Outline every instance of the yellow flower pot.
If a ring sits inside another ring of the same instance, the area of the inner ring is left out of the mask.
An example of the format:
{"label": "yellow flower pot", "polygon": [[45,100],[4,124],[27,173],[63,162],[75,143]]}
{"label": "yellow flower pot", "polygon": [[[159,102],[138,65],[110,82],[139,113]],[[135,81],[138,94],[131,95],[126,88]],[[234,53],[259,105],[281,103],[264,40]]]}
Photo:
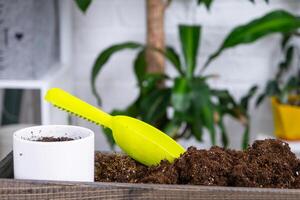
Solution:
{"label": "yellow flower pot", "polygon": [[[275,135],[279,138],[286,140],[300,140],[300,107],[296,106],[288,105],[284,104],[280,104],[277,99],[275,97],[271,98],[273,114],[274,121]],[[292,97],[290,98],[294,98],[296,97]]]}

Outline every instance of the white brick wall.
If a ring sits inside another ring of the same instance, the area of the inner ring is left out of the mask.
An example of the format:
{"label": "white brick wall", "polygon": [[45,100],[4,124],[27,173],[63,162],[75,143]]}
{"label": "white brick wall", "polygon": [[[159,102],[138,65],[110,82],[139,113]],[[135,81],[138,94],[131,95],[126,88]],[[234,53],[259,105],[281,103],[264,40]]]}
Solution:
{"label": "white brick wall", "polygon": [[[74,6],[73,10],[74,26],[74,41],[73,64],[75,75],[75,86],[77,95],[83,99],[94,104],[96,103],[90,89],[90,73],[93,62],[100,51],[115,43],[131,40],[141,42],[145,41],[145,0],[94,0],[88,12],[84,15]],[[188,23],[203,24],[203,34],[199,60],[200,67],[206,59],[221,43],[223,39],[234,26],[244,23],[273,9],[283,8],[296,13],[300,11],[300,3],[296,0],[271,0],[270,6],[260,0],[254,5],[245,0],[215,0],[210,13],[203,7],[197,7],[194,0],[174,0],[166,12],[165,24],[167,43],[174,46],[179,50],[179,45],[177,37],[177,24],[182,23]],[[210,66],[206,73],[217,73],[222,77],[218,80],[212,82],[215,87],[228,88],[237,96],[241,96],[253,83],[262,84],[272,75],[273,69],[278,60],[279,47],[278,36],[272,36],[256,43],[235,48],[227,51]],[[98,89],[103,97],[103,110],[110,111],[114,108],[123,108],[131,102],[137,94],[132,67],[132,63],[135,53],[134,51],[125,51],[113,57],[105,67],[97,81]],[[255,133],[265,132],[272,133],[272,116],[268,102],[267,102],[257,110],[252,109],[252,138],[255,138]],[[238,124],[229,119],[228,124],[231,140],[231,147],[240,147],[241,128]],[[94,129],[97,133],[96,145],[98,149],[107,150],[108,146],[100,132],[100,128],[83,121],[79,119],[78,124]],[[168,71],[174,71],[168,66]]]}

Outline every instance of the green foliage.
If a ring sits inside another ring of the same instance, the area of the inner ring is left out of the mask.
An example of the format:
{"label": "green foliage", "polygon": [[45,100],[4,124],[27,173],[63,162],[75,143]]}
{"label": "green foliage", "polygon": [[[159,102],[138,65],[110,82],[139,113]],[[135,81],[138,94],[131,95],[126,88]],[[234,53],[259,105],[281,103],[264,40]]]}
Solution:
{"label": "green foliage", "polygon": [[201,36],[201,28],[200,26],[180,25],[179,26],[179,32],[182,49],[182,50],[184,57],[186,69],[185,75],[190,78],[193,76],[194,71],[196,67],[197,55],[198,55],[199,39]]}
{"label": "green foliage", "polygon": [[[216,144],[216,139],[214,125],[214,109],[213,105],[211,101],[211,92],[209,87],[205,81],[201,80],[201,78],[197,77],[192,81],[191,86],[192,90],[191,91],[191,95],[192,107],[194,115],[193,114],[194,118],[199,119],[198,121],[201,121],[204,127],[206,127],[210,133],[211,139],[212,144]],[[192,123],[200,123],[196,121],[195,121]]]}
{"label": "green foliage", "polygon": [[175,68],[179,74],[183,75],[184,74],[181,63],[180,58],[178,54],[173,47],[167,46],[165,50],[166,51],[164,51],[160,49],[153,49],[163,54],[172,64]]}
{"label": "green foliage", "polygon": [[[139,50],[133,64],[135,75],[138,83],[139,91],[139,96],[127,109],[115,111],[111,114],[123,114],[138,118],[155,126],[164,131],[172,137],[176,139],[194,137],[201,142],[204,129],[209,132],[212,144],[216,144],[216,126],[220,130],[223,146],[227,147],[229,141],[224,123],[224,116],[230,116],[240,121],[245,128],[246,134],[249,129],[247,109],[248,111],[248,102],[253,95],[256,89],[251,89],[249,93],[237,103],[228,91],[218,90],[212,89],[207,82],[214,75],[197,75],[195,72],[201,33],[201,27],[197,26],[179,25],[179,31],[180,41],[183,54],[182,56],[172,47],[168,46],[165,50],[159,49],[155,49],[132,42],[127,42],[111,46],[100,53],[93,67],[92,74],[92,87],[95,95],[99,95],[95,92],[95,81],[102,68],[115,53],[126,49],[135,49]],[[166,58],[178,73],[175,77],[170,77],[166,74],[155,74],[147,72],[146,65],[145,52],[147,49],[159,52]],[[103,129],[109,141],[113,146],[113,140],[108,129]],[[248,143],[248,136],[244,133],[244,143]],[[165,85],[161,86],[165,80],[171,83],[170,86]],[[173,109],[173,114],[167,114],[169,109]]]}
{"label": "green foliage", "polygon": [[[205,7],[208,9],[206,10],[210,10],[211,6],[213,2],[213,0],[197,0],[197,4],[200,5],[202,4],[206,6]],[[253,3],[255,3],[255,0],[247,0]],[[267,3],[269,3],[269,0],[263,0]]]}
{"label": "green foliage", "polygon": [[92,1],[93,0],[74,0],[76,4],[81,11],[85,13],[90,5]]}
{"label": "green foliage", "polygon": [[289,43],[290,40],[295,37],[299,37],[296,29],[288,33],[282,34],[281,48],[284,58],[278,65],[277,72],[274,78],[268,81],[262,93],[258,97],[256,101],[256,105],[259,106],[263,101],[267,97],[275,97],[282,104],[290,104],[299,106],[300,102],[295,101],[291,102],[289,101],[289,97],[294,95],[299,96],[300,94],[300,67],[297,65],[297,73],[291,73],[293,60],[295,56],[295,51],[296,47]]}
{"label": "green foliage", "polygon": [[199,4],[204,4],[208,10],[210,9],[211,5],[213,2],[213,0],[197,0],[198,4],[201,5]]}
{"label": "green foliage", "polygon": [[248,147],[249,141],[250,119],[248,112],[250,99],[251,100],[255,94],[257,90],[257,86],[254,86],[249,89],[248,93],[247,93],[237,102],[232,96],[229,92],[228,90],[212,90],[212,93],[217,99],[216,107],[219,118],[217,125],[221,132],[221,136],[222,142],[224,147],[227,147],[228,143],[227,132],[226,128],[225,128],[223,120],[224,116],[228,115],[239,121],[244,128],[244,131],[242,139],[242,148],[244,149]]}
{"label": "green foliage", "polygon": [[[204,130],[208,131],[210,135],[212,144],[216,144],[216,134],[220,133],[223,146],[226,147],[229,145],[229,140],[224,122],[225,117],[229,116],[240,122],[244,128],[242,140],[242,148],[246,148],[249,142],[250,124],[250,117],[248,113],[250,101],[256,93],[257,87],[253,87],[237,102],[227,90],[217,90],[211,87],[208,83],[209,79],[215,77],[214,75],[203,75],[203,72],[214,59],[221,55],[224,50],[244,44],[252,43],[262,38],[275,33],[283,34],[282,49],[285,53],[285,59],[280,63],[278,72],[274,80],[269,81],[267,85],[264,93],[259,96],[257,103],[258,104],[267,96],[274,95],[286,102],[287,96],[292,90],[298,90],[300,83],[297,76],[291,77],[282,87],[281,82],[281,77],[289,70],[294,53],[295,48],[288,45],[291,38],[295,32],[300,26],[300,18],[282,10],[277,10],[267,14],[244,25],[234,28],[225,39],[219,49],[211,55],[201,70],[201,74],[196,74],[198,51],[201,39],[201,26],[180,25],[179,30],[180,42],[183,55],[180,55],[173,47],[168,46],[164,49],[155,49],[136,42],[128,42],[112,45],[99,54],[93,66],[91,76],[91,83],[92,91],[97,99],[98,105],[101,105],[101,99],[96,87],[96,79],[100,73],[103,67],[115,53],[128,49],[131,50],[138,50],[136,58],[134,60],[133,65],[139,91],[138,96],[135,101],[126,108],[121,110],[114,110],[111,115],[121,114],[138,118],[155,126],[163,131],[175,139],[194,137],[201,142]],[[179,73],[174,77],[170,77],[166,74],[155,74],[147,72],[146,54],[146,50],[156,51],[162,54],[174,68]],[[88,8],[92,0],[74,0],[78,6],[84,13]],[[115,144],[110,130],[104,128],[104,132],[112,148]],[[214,0],[197,0],[197,3],[205,5],[208,10],[211,6]],[[167,80],[169,84],[163,84]],[[254,3],[254,0],[248,0]],[[173,110],[170,114],[169,110]]]}
{"label": "green foliage", "polygon": [[92,91],[96,98],[99,105],[101,105],[101,99],[96,89],[95,81],[97,76],[104,65],[114,53],[118,52],[125,49],[136,49],[142,47],[142,45],[138,43],[132,42],[126,42],[120,44],[114,45],[108,48],[104,51],[100,53],[95,62],[92,69],[91,81]]}
{"label": "green foliage", "polygon": [[226,49],[234,47],[238,45],[250,43],[274,33],[289,33],[300,27],[300,20],[298,17],[291,14],[285,11],[281,10],[277,10],[267,14],[264,16],[250,22],[244,25],[236,27],[230,33],[225,39],[223,43],[217,51],[211,55],[205,65],[206,67],[212,61],[216,58]]}

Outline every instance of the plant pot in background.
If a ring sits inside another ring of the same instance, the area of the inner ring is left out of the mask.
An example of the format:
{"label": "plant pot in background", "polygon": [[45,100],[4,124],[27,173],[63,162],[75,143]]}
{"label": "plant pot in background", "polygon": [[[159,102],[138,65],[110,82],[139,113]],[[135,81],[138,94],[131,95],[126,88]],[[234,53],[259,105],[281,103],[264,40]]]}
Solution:
{"label": "plant pot in background", "polygon": [[[14,170],[14,178],[19,179],[48,180],[79,181],[83,181],[90,182],[94,181],[94,133],[90,130],[82,127],[58,125],[51,125],[47,126],[38,126],[26,128],[15,132],[13,136],[13,148]],[[75,139],[70,141],[48,142],[33,141],[42,137],[67,137]]]}
{"label": "plant pot in background", "polygon": [[276,97],[272,97],[271,100],[273,113],[274,125],[274,133],[278,138],[286,140],[300,140],[300,122],[299,124],[300,116],[300,107],[291,105],[281,104],[279,102]]}

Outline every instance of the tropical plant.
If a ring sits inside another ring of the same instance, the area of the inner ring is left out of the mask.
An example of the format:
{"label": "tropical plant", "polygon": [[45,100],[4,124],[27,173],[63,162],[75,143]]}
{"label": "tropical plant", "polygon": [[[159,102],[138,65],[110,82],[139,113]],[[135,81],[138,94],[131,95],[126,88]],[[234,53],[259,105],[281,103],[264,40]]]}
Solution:
{"label": "tropical plant", "polygon": [[[163,130],[169,135],[176,139],[183,137],[188,138],[193,136],[201,142],[203,129],[206,128],[210,133],[212,144],[216,144],[216,134],[215,125],[219,128],[222,136],[222,142],[225,147],[229,144],[223,119],[227,114],[239,120],[245,127],[245,145],[248,145],[249,121],[249,115],[247,114],[248,102],[255,92],[256,87],[252,88],[247,95],[242,98],[240,102],[236,102],[227,90],[219,90],[211,89],[207,82],[210,79],[216,77],[213,75],[196,75],[197,58],[201,32],[201,26],[195,26],[179,25],[179,32],[183,55],[181,58],[173,47],[167,46],[165,51],[158,49],[151,49],[164,55],[176,70],[178,75],[171,77],[166,74],[150,73],[146,71],[145,53],[147,48],[152,48],[138,43],[128,42],[112,46],[101,53],[94,65],[92,76],[92,83],[93,91],[100,104],[101,102],[100,97],[97,92],[95,81],[98,74],[111,55],[118,51],[125,49],[138,49],[137,57],[134,62],[134,69],[138,84],[139,90],[139,95],[135,101],[127,108],[123,110],[116,110],[111,114],[123,114],[138,118],[146,122],[150,123]],[[110,136],[109,129],[104,129],[111,142],[114,142]],[[172,86],[160,85],[163,80],[168,82]],[[173,113],[168,113],[169,108],[172,108]]]}
{"label": "tropical plant", "polygon": [[[237,103],[233,98],[228,91],[225,91],[213,89],[208,85],[207,80],[215,76],[202,74],[209,64],[215,59],[226,49],[242,44],[250,43],[273,33],[289,33],[300,25],[299,19],[286,11],[278,10],[272,12],[245,25],[234,28],[224,41],[220,48],[214,53],[210,57],[204,66],[200,70],[200,74],[195,73],[201,30],[201,26],[191,26],[183,25],[179,26],[179,32],[183,55],[181,58],[174,48],[167,46],[165,50],[157,49],[152,48],[153,51],[157,51],[161,53],[165,56],[178,72],[178,76],[174,77],[170,77],[165,74],[151,74],[146,71],[146,63],[144,57],[146,49],[151,47],[145,46],[139,43],[129,42],[114,45],[101,52],[94,65],[92,73],[92,89],[100,104],[100,98],[96,89],[95,80],[104,65],[108,60],[112,54],[125,49],[135,49],[139,50],[134,63],[134,67],[140,93],[137,99],[127,109],[114,111],[139,118],[156,126],[161,129],[174,138],[187,137],[193,136],[200,141],[204,127],[209,131],[211,138],[212,144],[216,144],[216,132],[215,127],[218,127],[221,131],[223,146],[228,146],[228,140],[223,120],[226,115],[230,115],[241,122],[245,128],[243,139],[243,147],[246,147],[249,140],[249,114],[247,113],[249,100],[255,92],[256,87],[251,88],[248,94]],[[159,84],[163,80],[171,81],[170,87]],[[167,112],[170,107],[173,108],[173,115]]]}
{"label": "tropical plant", "polygon": [[[266,97],[274,97],[282,104],[288,104],[293,105],[300,106],[300,98],[289,98],[292,96],[300,96],[300,68],[299,64],[293,66],[295,59],[297,55],[299,60],[299,49],[290,41],[300,36],[296,28],[290,32],[282,35],[281,46],[281,50],[284,57],[282,61],[278,65],[277,71],[274,78],[268,81],[265,87],[263,92],[258,96],[256,103],[257,106],[261,104]],[[296,70],[296,73],[291,72]]]}
{"label": "tropical plant", "polygon": [[[126,108],[121,110],[114,110],[111,114],[123,114],[138,118],[154,125],[176,139],[193,137],[200,141],[202,138],[203,129],[207,129],[210,134],[212,144],[216,144],[216,128],[218,128],[221,135],[222,141],[224,148],[228,145],[228,138],[226,128],[224,124],[224,117],[228,115],[239,121],[245,128],[243,136],[242,148],[244,148],[248,145],[249,139],[250,117],[248,113],[249,106],[249,102],[258,87],[252,87],[247,94],[238,101],[234,100],[231,94],[226,90],[218,90],[213,88],[208,84],[208,80],[215,77],[215,75],[205,75],[204,72],[209,65],[215,59],[225,50],[243,44],[252,43],[259,39],[274,33],[282,33],[287,34],[299,27],[300,23],[299,19],[286,11],[281,10],[277,10],[267,14],[244,25],[234,28],[217,51],[211,55],[204,66],[198,70],[201,72],[196,74],[198,50],[201,36],[201,26],[196,26],[180,25],[179,29],[180,41],[183,54],[181,57],[172,46],[168,46],[164,49],[160,49],[147,45],[131,41],[113,45],[100,53],[95,62],[92,70],[91,79],[91,84],[93,93],[101,106],[101,99],[96,88],[96,79],[104,66],[114,53],[127,49],[131,49],[138,50],[133,66],[139,89],[139,94],[135,101]],[[159,53],[165,57],[177,71],[177,75],[174,78],[163,72],[157,73],[151,73],[146,70],[147,64],[145,57],[146,51],[150,50]],[[108,129],[103,128],[111,145],[115,144]],[[208,8],[212,1],[198,1],[198,3],[204,3]]]}

